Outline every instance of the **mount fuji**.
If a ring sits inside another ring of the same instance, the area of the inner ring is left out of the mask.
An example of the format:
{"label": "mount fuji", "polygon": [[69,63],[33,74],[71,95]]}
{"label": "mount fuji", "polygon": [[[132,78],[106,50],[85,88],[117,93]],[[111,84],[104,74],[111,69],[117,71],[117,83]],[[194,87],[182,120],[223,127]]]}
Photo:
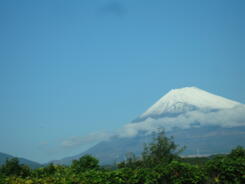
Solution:
{"label": "mount fuji", "polygon": [[139,117],[138,121],[141,121],[148,118],[154,118],[154,119],[166,116],[173,116],[190,111],[197,110],[205,111],[209,111],[232,108],[241,104],[237,102],[218,96],[207,92],[198,88],[194,87],[184,87],[186,88],[176,89],[172,90],[164,96],[159,100],[144,113]]}
{"label": "mount fuji", "polygon": [[84,152],[78,155],[52,162],[62,164],[70,164],[72,160],[77,159],[83,155],[87,154],[91,154],[99,159],[103,165],[118,162],[124,159],[127,153],[132,152],[138,155],[142,152],[144,143],[151,141],[151,133],[161,128],[165,129],[167,136],[173,136],[176,143],[187,148],[183,154],[184,155],[206,155],[229,152],[233,148],[238,145],[245,146],[245,105],[238,102],[215,95],[201,89],[194,87],[184,87],[186,88],[175,89],[170,91],[143,113],[130,123],[126,124],[122,129],[106,140],[101,142]]}
{"label": "mount fuji", "polygon": [[213,125],[217,126],[226,127],[236,127],[241,125],[245,125],[245,118],[244,114],[245,110],[245,105],[238,102],[227,99],[210,93],[195,87],[187,87],[183,88],[177,89],[172,90],[165,95],[148,109],[141,115],[132,122],[136,123],[135,128],[137,127],[144,130],[146,128],[139,126],[141,125],[147,127],[145,131],[150,130],[153,128],[163,127],[167,132],[175,128],[179,128],[184,129],[193,127]]}

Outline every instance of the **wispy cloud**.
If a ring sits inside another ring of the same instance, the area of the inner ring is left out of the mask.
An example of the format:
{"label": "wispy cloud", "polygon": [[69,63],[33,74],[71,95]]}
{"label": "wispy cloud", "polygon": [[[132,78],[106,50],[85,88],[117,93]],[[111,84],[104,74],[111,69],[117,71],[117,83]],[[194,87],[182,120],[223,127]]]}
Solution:
{"label": "wispy cloud", "polygon": [[86,136],[80,137],[81,136],[72,137],[68,139],[63,141],[61,144],[62,147],[67,148],[71,148],[79,146],[87,145],[95,143],[99,141],[110,139],[109,138],[113,135],[107,132],[94,132],[96,133],[92,133]]}

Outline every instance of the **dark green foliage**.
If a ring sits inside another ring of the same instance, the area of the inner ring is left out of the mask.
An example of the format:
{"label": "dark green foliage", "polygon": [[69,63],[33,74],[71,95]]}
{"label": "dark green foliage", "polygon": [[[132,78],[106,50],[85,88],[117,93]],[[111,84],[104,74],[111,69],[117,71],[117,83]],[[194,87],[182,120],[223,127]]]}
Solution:
{"label": "dark green foliage", "polygon": [[241,147],[237,147],[236,149],[232,150],[232,151],[229,155],[225,156],[218,156],[211,160],[206,164],[207,175],[211,178],[209,179],[215,183],[240,184],[241,184],[245,183],[245,159],[244,152],[245,154],[245,149]]}
{"label": "dark green foliage", "polygon": [[166,138],[164,131],[160,131],[158,134],[154,135],[153,142],[145,145],[144,151],[143,151],[142,155],[142,159],[145,166],[146,167],[153,167],[157,165],[158,164],[167,164],[171,162],[172,160],[180,158],[178,157],[179,153],[183,151],[184,148],[178,148],[178,145],[175,144],[173,140],[173,137],[168,138],[167,136]]}
{"label": "dark green foliage", "polygon": [[81,176],[80,174],[81,178],[80,176],[80,181],[83,181],[84,183],[93,184],[103,184],[101,183],[105,184],[109,183],[108,172],[103,171],[101,170],[92,169],[85,171]]}
{"label": "dark green foliage", "polygon": [[158,181],[158,183],[167,184],[171,183],[182,184],[200,184],[204,182],[205,180],[205,176],[202,170],[197,166],[192,165],[187,163],[185,163],[178,161],[173,161],[166,166],[160,165],[155,169],[160,173],[160,178]]}
{"label": "dark green foliage", "polygon": [[119,168],[100,167],[97,159],[89,155],[85,155],[78,160],[73,161],[71,167],[50,164],[45,167],[31,170],[26,166],[19,164],[18,159],[7,160],[0,170],[0,184],[245,184],[245,148],[239,147],[233,150],[227,155],[221,155],[211,156],[207,158],[180,158],[178,154],[180,150],[175,144],[172,139],[166,138],[163,132],[160,132],[153,142],[147,145],[142,155],[142,158],[136,158],[134,154],[131,153],[126,156],[126,160],[118,165]]}
{"label": "dark green foliage", "polygon": [[90,155],[86,155],[82,157],[78,160],[74,160],[71,166],[72,170],[76,173],[80,173],[90,169],[98,169],[99,167],[99,161],[95,158]]}
{"label": "dark green foliage", "polygon": [[[55,174],[57,170],[57,168],[58,166],[56,166],[52,163],[50,163],[50,164],[42,168],[41,168],[34,170],[33,175],[35,175],[37,177],[42,177],[51,176]],[[59,167],[63,167],[61,166],[59,166]]]}
{"label": "dark green foliage", "polygon": [[31,171],[29,167],[25,165],[19,164],[19,162],[18,158],[14,158],[10,159],[7,159],[5,164],[3,165],[2,166],[0,170],[1,170],[1,174],[5,175],[6,176],[15,176],[26,177],[30,175],[31,173]]}
{"label": "dark green foliage", "polygon": [[0,184],[5,184],[5,179],[6,177],[3,173],[2,174],[0,170]]}
{"label": "dark green foliage", "polygon": [[210,157],[183,157],[185,158],[181,158],[181,162],[182,161],[186,163],[192,164],[193,165],[204,166],[206,162],[210,160],[212,158]]}
{"label": "dark green foliage", "polygon": [[237,148],[233,149],[229,155],[228,154],[229,158],[235,158],[233,159],[241,158],[245,158],[245,149],[243,147],[239,146]]}
{"label": "dark green foliage", "polygon": [[122,169],[118,169],[114,171],[113,171],[109,174],[110,178],[110,182],[113,184],[113,183],[118,184],[132,184],[129,181],[131,177],[133,174],[134,170],[130,168],[120,168]]}
{"label": "dark green foliage", "polygon": [[133,175],[131,176],[130,181],[134,184],[155,184],[157,183],[159,178],[160,178],[160,174],[155,171],[154,169],[146,168],[139,168],[135,170]]}

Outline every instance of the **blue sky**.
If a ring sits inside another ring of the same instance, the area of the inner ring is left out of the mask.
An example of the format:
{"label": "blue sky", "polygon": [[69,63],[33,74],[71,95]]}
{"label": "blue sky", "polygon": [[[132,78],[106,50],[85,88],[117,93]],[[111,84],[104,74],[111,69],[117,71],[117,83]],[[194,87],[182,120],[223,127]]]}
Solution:
{"label": "blue sky", "polygon": [[79,153],[86,149],[90,145],[86,144],[71,149],[63,148],[61,143],[73,137],[89,135],[94,132],[109,131],[115,131],[138,116],[157,100],[171,89],[189,86],[195,86],[208,91],[240,102],[245,103],[245,10],[245,2],[241,0],[232,1],[224,0],[153,0],[75,0],[71,1],[65,0],[0,0],[0,7],[0,142],[1,152],[23,157],[41,162],[57,159]]}

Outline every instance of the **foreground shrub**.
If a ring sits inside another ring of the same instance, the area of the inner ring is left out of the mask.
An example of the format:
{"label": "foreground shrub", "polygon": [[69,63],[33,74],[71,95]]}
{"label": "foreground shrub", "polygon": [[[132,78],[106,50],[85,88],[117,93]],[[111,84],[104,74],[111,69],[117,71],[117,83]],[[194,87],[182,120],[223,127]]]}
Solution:
{"label": "foreground shrub", "polygon": [[201,184],[205,182],[205,176],[202,171],[198,166],[195,166],[190,164],[177,161],[172,161],[171,163],[165,166],[161,165],[157,166],[155,169],[161,176],[159,180],[158,179],[158,183],[165,184]]}
{"label": "foreground shrub", "polygon": [[2,167],[1,165],[0,172],[1,174],[7,176],[16,176],[23,177],[23,178],[27,177],[31,175],[31,170],[28,166],[21,164],[19,164],[19,162],[18,158],[13,158],[11,159],[7,159],[5,164]]}
{"label": "foreground shrub", "polygon": [[232,151],[229,155],[225,156],[218,156],[211,160],[206,164],[206,168],[207,174],[209,177],[209,182],[212,183],[237,184],[241,184],[245,183],[245,150],[240,147],[235,148],[237,149],[232,150]]}
{"label": "foreground shrub", "polygon": [[80,173],[85,171],[87,170],[94,169],[98,169],[99,167],[99,160],[98,160],[92,156],[90,155],[86,155],[82,157],[78,160],[73,160],[71,167],[72,171],[76,173]]}

